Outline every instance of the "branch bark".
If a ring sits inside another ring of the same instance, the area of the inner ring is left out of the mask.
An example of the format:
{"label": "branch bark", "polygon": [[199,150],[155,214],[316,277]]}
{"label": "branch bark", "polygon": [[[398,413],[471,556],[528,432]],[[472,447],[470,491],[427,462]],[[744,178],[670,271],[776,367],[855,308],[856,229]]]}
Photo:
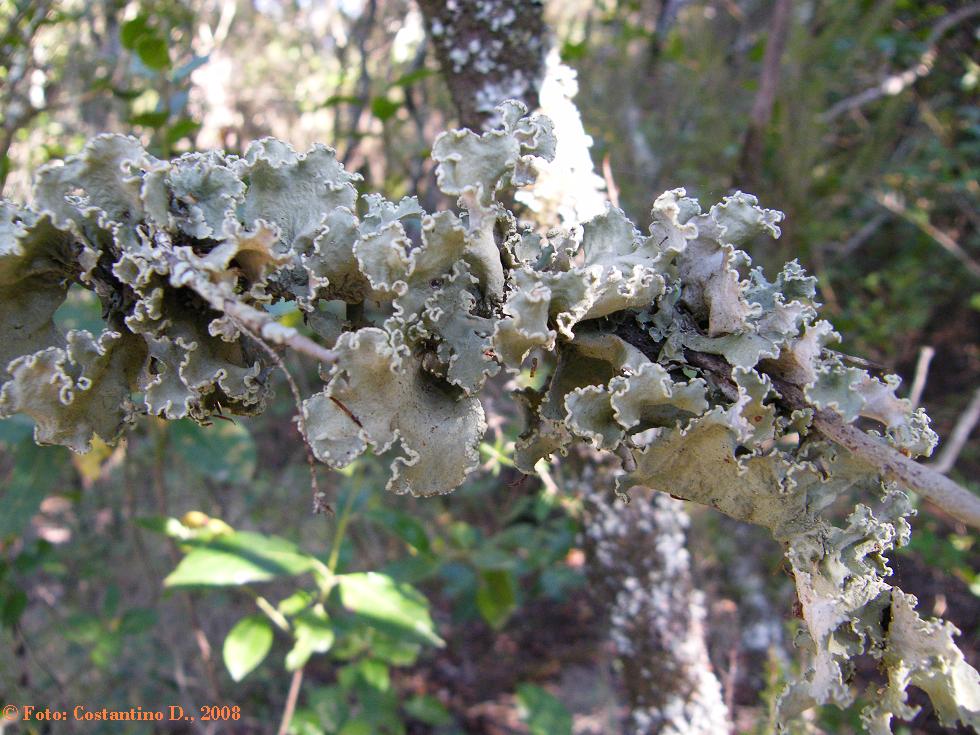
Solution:
{"label": "branch bark", "polygon": [[[899,452],[882,440],[850,424],[846,424],[837,413],[824,409],[814,409],[813,425],[819,433],[857,456],[874,467],[884,479],[895,482],[922,496],[950,515],[975,528],[980,528],[980,496],[961,486],[932,467],[915,461]],[[796,386],[774,379],[775,386],[789,406],[796,408],[814,408],[807,404],[800,389]]]}
{"label": "branch bark", "polygon": [[[208,303],[210,307],[231,317],[268,342],[285,346],[300,354],[304,354],[326,364],[331,364],[337,360],[337,353],[320,345],[292,328],[282,325],[270,314],[253,307],[227,295],[201,273],[171,252],[166,256],[170,267],[171,281],[174,286],[189,288]],[[169,240],[158,234],[164,246],[170,248]]]}
{"label": "branch bark", "polygon": [[972,258],[955,239],[932,224],[928,219],[914,216],[896,194],[889,192],[876,192],[875,199],[881,206],[919,228],[924,233],[960,262],[966,270],[974,276],[980,279],[980,264]]}
{"label": "branch bark", "polygon": [[[899,452],[884,441],[844,421],[835,411],[819,409],[807,403],[801,388],[778,377],[770,375],[783,404],[788,409],[809,409],[814,412],[813,426],[821,435],[856,455],[876,469],[884,479],[895,482],[927,499],[949,515],[980,530],[980,496],[961,486],[931,466],[917,462]],[[712,384],[729,400],[738,399],[738,389],[732,377],[732,368],[722,356],[686,349],[684,355],[687,362],[701,369]],[[636,347],[651,359],[655,359],[661,348],[644,330],[623,325],[616,331],[617,335]]]}

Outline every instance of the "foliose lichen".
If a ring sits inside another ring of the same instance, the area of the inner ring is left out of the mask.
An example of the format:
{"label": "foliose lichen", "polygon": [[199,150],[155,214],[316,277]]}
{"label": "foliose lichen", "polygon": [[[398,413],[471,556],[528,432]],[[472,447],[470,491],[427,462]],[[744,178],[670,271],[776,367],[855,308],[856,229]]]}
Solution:
{"label": "foliose lichen", "polygon": [[[905,699],[908,685],[925,689],[942,721],[980,726],[980,679],[955,646],[951,625],[919,618],[912,597],[889,585],[884,553],[907,542],[910,507],[902,490],[884,481],[873,467],[828,441],[811,425],[815,410],[830,410],[877,433],[908,456],[928,455],[937,441],[925,415],[894,395],[898,379],[871,377],[828,349],[836,333],[819,315],[815,281],[793,262],[770,282],[738,246],[755,237],[777,237],[782,214],[759,207],[754,197],[737,192],[705,211],[680,188],[655,199],[649,232],[641,233],[621,210],[612,207],[573,231],[534,232],[498,201],[501,191],[533,182],[535,158],[550,159],[556,146],[549,121],[510,101],[499,108],[500,127],[484,133],[449,131],[432,145],[439,187],[459,202],[460,212],[426,213],[414,199],[359,198],[351,175],[325,146],[300,155],[280,140],[255,142],[242,157],[211,151],[158,161],[130,137],[99,136],[79,156],[40,169],[31,205],[0,204],[0,417],[21,412],[34,418],[36,441],[86,451],[94,435],[111,443],[141,414],[205,421],[215,413],[252,414],[262,411],[270,389],[271,360],[236,314],[265,314],[277,302],[294,302],[335,361],[322,367],[324,386],[302,403],[303,429],[317,459],[340,468],[365,451],[393,454],[390,490],[418,495],[450,492],[477,467],[485,422],[479,395],[488,378],[501,371],[518,373],[538,359],[548,375],[543,388],[518,393],[528,419],[514,459],[523,470],[584,440],[621,457],[620,494],[643,485],[768,528],[786,547],[805,621],[803,673],[779,700],[781,722],[818,703],[850,704],[850,661],[863,653],[879,658],[886,680],[863,715],[871,733],[889,732],[891,719],[915,714]],[[73,283],[93,291],[101,301],[105,324],[100,334],[58,330],[53,318]],[[850,516],[836,519],[831,507],[860,500]],[[800,391],[808,403],[803,409],[784,400],[788,390]],[[347,305],[348,319],[330,319],[329,303]],[[270,318],[262,334],[287,333]]]}

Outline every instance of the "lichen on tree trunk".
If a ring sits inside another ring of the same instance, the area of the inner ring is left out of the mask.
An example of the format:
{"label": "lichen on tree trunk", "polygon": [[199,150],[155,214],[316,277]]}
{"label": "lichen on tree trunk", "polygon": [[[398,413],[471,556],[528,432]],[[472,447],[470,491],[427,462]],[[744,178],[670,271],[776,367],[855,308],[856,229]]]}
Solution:
{"label": "lichen on tree trunk", "polygon": [[715,735],[732,729],[719,682],[711,668],[704,633],[705,609],[701,593],[694,587],[685,536],[690,520],[681,502],[662,493],[638,494],[626,508],[611,492],[611,483],[586,476],[581,484],[587,516],[584,534],[589,558],[587,569],[593,595],[603,609],[622,669],[621,680],[629,703],[623,731],[632,735]]}
{"label": "lichen on tree trunk", "polygon": [[425,16],[427,29],[462,125],[476,131],[482,130],[495,121],[495,107],[504,99],[519,99],[531,110],[538,108],[538,91],[543,76],[545,51],[548,45],[542,0],[420,0],[419,4]]}

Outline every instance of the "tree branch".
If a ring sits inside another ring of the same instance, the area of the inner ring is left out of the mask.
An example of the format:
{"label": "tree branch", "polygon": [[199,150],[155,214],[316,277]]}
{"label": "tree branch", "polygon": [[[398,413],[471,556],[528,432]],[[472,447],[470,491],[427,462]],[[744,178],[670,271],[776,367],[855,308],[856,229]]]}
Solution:
{"label": "tree branch", "polygon": [[[947,477],[935,467],[917,462],[902,454],[882,440],[844,421],[837,413],[824,409],[818,409],[807,402],[801,388],[780,378],[769,375],[783,402],[789,409],[809,409],[814,412],[813,427],[826,438],[851,452],[875,468],[886,480],[893,481],[922,496],[950,515],[976,528],[980,528],[980,497]],[[732,378],[732,369],[725,359],[718,355],[686,349],[684,355],[686,361],[702,370],[718,390],[729,400],[736,400],[739,396],[737,386]],[[651,360],[656,360],[661,347],[644,330],[630,328],[623,324],[617,330],[616,334],[639,349]],[[978,409],[980,413],[980,398],[976,398]]]}
{"label": "tree branch", "polygon": [[813,427],[825,437],[854,454],[872,466],[887,480],[894,481],[924,497],[950,515],[976,528],[980,528],[980,496],[961,486],[931,466],[917,462],[902,454],[882,440],[850,424],[846,424],[837,413],[824,409],[815,409],[806,402],[800,389],[796,386],[774,378],[776,388],[788,405],[794,408],[810,408],[814,410]]}
{"label": "tree branch", "polygon": [[[171,252],[165,255],[171,270],[171,282],[175,287],[188,287],[208,303],[216,311],[226,314],[244,325],[264,340],[272,343],[286,346],[297,352],[314,358],[325,364],[331,364],[337,360],[337,354],[301,334],[295,329],[281,324],[270,314],[255,308],[227,295],[198,270]],[[171,249],[169,239],[159,232],[157,237],[166,248]]]}
{"label": "tree branch", "polygon": [[893,193],[877,192],[874,197],[880,205],[889,211],[901,217],[918,228],[954,257],[973,275],[980,278],[980,263],[972,259],[953,237],[931,224],[927,218],[916,217],[908,209],[897,195]]}
{"label": "tree branch", "polygon": [[820,117],[822,122],[829,122],[849,111],[857,109],[885,96],[896,96],[920,79],[930,73],[938,54],[937,43],[950,30],[964,21],[980,13],[980,2],[976,2],[942,17],[935,25],[926,40],[926,48],[915,65],[899,73],[888,76],[878,84],[860,93],[839,101],[824,112]]}
{"label": "tree branch", "polygon": [[971,401],[959,418],[948,440],[944,443],[938,456],[931,466],[935,471],[945,474],[951,470],[970,435],[973,429],[980,420],[980,387],[974,393]]}

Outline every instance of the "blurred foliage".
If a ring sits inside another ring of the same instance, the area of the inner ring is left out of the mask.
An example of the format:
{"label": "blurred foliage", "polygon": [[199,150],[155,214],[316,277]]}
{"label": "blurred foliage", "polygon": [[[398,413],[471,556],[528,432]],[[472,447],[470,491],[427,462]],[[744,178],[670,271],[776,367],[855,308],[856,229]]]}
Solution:
{"label": "blurred foliage", "polygon": [[[573,610],[587,597],[581,570],[578,503],[560,493],[560,467],[523,480],[510,463],[517,422],[493,430],[483,448],[484,471],[457,494],[421,501],[384,495],[376,466],[364,461],[346,475],[320,475],[338,515],[310,517],[308,466],[292,418],[295,411],[285,385],[269,411],[256,421],[201,426],[143,419],[127,444],[82,457],[33,444],[29,420],[0,421],[0,695],[61,708],[83,700],[110,708],[218,705],[241,707],[240,732],[267,732],[282,714],[292,671],[305,671],[291,733],[481,733],[480,705],[506,701],[514,730],[550,734],[572,730],[568,692],[551,693],[565,664],[597,666],[598,645],[557,647],[554,640],[584,638]],[[980,121],[975,22],[958,23],[939,38],[931,71],[902,90],[829,118],[834,106],[919,63],[937,23],[965,2],[796,2],[757,171],[743,170],[743,146],[769,37],[773,4],[748,0],[686,2],[671,22],[658,0],[577,0],[547,4],[561,57],[579,73],[579,104],[599,162],[607,158],[624,209],[642,222],[656,193],[679,185],[712,202],[752,175],[754,194],[789,215],[779,247],[752,252],[767,267],[797,256],[815,274],[848,351],[911,377],[917,351],[927,343],[938,351],[923,400],[946,437],[980,374],[979,281],[935,237],[945,235],[980,262]],[[251,139],[273,134],[303,149],[316,140],[334,145],[345,164],[391,197],[416,194],[430,210],[437,195],[425,153],[453,115],[426,44],[422,19],[409,0],[254,0],[0,0],[0,193],[25,199],[31,169],[78,150],[87,137],[108,131],[132,133],[161,156],[218,146],[240,152]],[[976,536],[931,518],[895,563],[904,586],[964,629],[964,647],[976,656],[979,584]],[[702,514],[693,533],[704,587],[719,609],[731,598],[744,607],[752,593],[727,571],[750,550],[774,599],[788,596],[777,548],[741,542]],[[786,676],[784,660],[774,647],[731,696],[751,720],[745,731],[766,732],[766,715],[751,708],[763,688],[771,694]],[[88,293],[74,290],[56,318],[64,328],[91,328],[100,307]],[[856,732],[855,708],[820,713],[820,725],[831,732]],[[977,477],[980,449],[968,442],[955,471],[961,481]],[[310,365],[288,365],[303,390],[317,380]],[[715,645],[719,671],[729,671],[730,645]],[[560,665],[537,664],[536,637]],[[116,725],[86,732],[145,732]],[[914,723],[910,732],[935,732],[935,726]],[[901,214],[880,203],[890,195]],[[300,327],[295,310],[282,320]]]}

